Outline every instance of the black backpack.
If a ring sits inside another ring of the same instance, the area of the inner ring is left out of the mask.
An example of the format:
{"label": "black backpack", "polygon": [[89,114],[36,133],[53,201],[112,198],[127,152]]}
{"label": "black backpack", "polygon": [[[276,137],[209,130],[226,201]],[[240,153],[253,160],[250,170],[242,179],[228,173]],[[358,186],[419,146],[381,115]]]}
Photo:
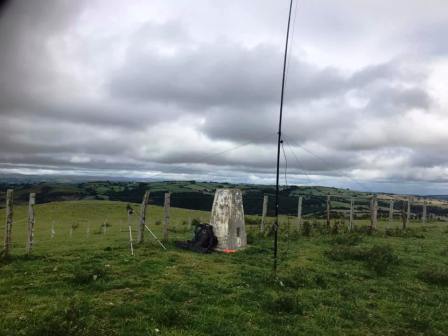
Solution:
{"label": "black backpack", "polygon": [[206,224],[197,224],[194,231],[194,236],[192,240],[184,241],[179,241],[175,242],[176,246],[180,248],[202,253],[210,253],[216,246],[218,241],[213,231],[213,226]]}

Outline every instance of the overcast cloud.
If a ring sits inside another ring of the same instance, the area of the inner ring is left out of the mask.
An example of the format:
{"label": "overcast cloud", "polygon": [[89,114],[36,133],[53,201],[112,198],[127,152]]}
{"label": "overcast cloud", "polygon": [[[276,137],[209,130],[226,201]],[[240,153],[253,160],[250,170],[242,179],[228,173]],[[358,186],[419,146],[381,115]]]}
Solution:
{"label": "overcast cloud", "polygon": [[[93,0],[86,1],[50,0],[37,1],[18,0],[7,2],[0,15],[0,173],[81,174],[273,183],[275,170],[275,146],[288,1],[188,0],[117,1]],[[298,1],[294,12],[285,101],[284,129],[285,151],[288,162],[288,183],[347,187],[364,190],[422,193],[448,193],[448,48],[445,41],[448,34],[448,2],[444,0],[357,1],[353,0],[335,1]]]}

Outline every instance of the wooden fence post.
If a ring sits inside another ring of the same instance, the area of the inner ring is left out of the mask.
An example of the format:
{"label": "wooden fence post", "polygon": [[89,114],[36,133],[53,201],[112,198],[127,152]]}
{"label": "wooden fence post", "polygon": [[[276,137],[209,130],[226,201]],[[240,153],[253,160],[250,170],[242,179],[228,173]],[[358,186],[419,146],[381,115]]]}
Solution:
{"label": "wooden fence post", "polygon": [[13,217],[13,189],[8,189],[6,195],[6,222],[5,227],[4,248],[4,257],[8,257],[10,253],[12,243],[11,238],[12,229]]}
{"label": "wooden fence post", "polygon": [[406,201],[403,200],[402,203],[401,213],[402,221],[402,228],[403,230],[406,229],[407,224],[406,207]]}
{"label": "wooden fence post", "polygon": [[354,200],[352,197],[350,200],[350,207],[349,222],[349,226],[348,228],[350,233],[353,229],[353,221],[354,205]]}
{"label": "wooden fence post", "polygon": [[377,196],[375,195],[374,194],[371,198],[371,203],[370,207],[371,215],[371,228],[375,228],[376,230],[377,224],[377,215],[378,209]]}
{"label": "wooden fence post", "polygon": [[409,196],[407,203],[407,208],[406,223],[406,227],[408,227],[410,223],[411,211],[411,197]]}
{"label": "wooden fence post", "polygon": [[393,199],[392,201],[391,199],[389,202],[389,226],[391,226],[393,222],[394,203]]}
{"label": "wooden fence post", "polygon": [[140,219],[138,229],[138,234],[137,243],[143,243],[144,239],[144,235],[146,216],[146,211],[150,193],[149,191],[146,191],[143,198],[140,209]]}
{"label": "wooden fence post", "polygon": [[31,254],[32,250],[34,234],[35,215],[34,211],[35,199],[35,193],[30,193],[29,195],[28,216],[28,220],[27,239],[26,252],[27,254]]}
{"label": "wooden fence post", "polygon": [[55,223],[56,222],[52,221],[51,231],[50,233],[51,239],[54,239],[55,235],[56,231],[55,233]]}
{"label": "wooden fence post", "polygon": [[326,206],[326,224],[329,229],[330,226],[330,220],[331,204],[330,195],[327,195]]}
{"label": "wooden fence post", "polygon": [[265,222],[267,214],[268,204],[268,195],[264,195],[263,200],[262,217],[260,225],[260,232],[264,232],[265,226]]}
{"label": "wooden fence post", "polygon": [[427,201],[424,201],[424,202],[422,210],[422,224],[426,224],[427,214]]}
{"label": "wooden fence post", "polygon": [[299,196],[298,201],[298,207],[297,224],[297,231],[299,231],[301,226],[302,218],[302,203],[303,197],[301,196]]}
{"label": "wooden fence post", "polygon": [[131,255],[134,256],[133,242],[132,231],[132,220],[131,222],[132,209],[128,209],[127,213],[128,223],[129,241],[130,245]]}
{"label": "wooden fence post", "polygon": [[170,193],[165,193],[164,206],[164,213],[163,232],[163,238],[166,242],[168,239],[168,229],[170,218]]}
{"label": "wooden fence post", "polygon": [[107,232],[108,219],[106,217],[104,221],[103,220],[102,229],[102,233],[104,236]]}

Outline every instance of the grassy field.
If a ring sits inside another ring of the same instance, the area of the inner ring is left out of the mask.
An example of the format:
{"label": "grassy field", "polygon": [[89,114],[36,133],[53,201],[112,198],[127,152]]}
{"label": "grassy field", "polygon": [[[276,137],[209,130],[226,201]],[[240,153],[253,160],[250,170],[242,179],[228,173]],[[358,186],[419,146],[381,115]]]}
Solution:
{"label": "grassy field", "polygon": [[[50,202],[36,206],[36,243],[31,257],[25,257],[26,207],[15,207],[12,258],[0,262],[0,335],[444,335],[448,334],[448,224],[432,222],[423,227],[420,223],[412,223],[409,230],[401,232],[398,221],[385,235],[384,223],[380,223],[377,231],[369,236],[364,230],[366,223],[358,222],[356,232],[348,234],[340,227],[337,233],[316,220],[306,224],[303,232],[297,233],[292,230],[294,219],[281,218],[280,261],[277,277],[272,276],[272,238],[259,235],[256,226],[248,226],[250,247],[244,251],[231,255],[217,253],[202,255],[176,249],[173,242],[191,237],[188,221],[193,218],[208,219],[209,213],[175,208],[171,210],[172,222],[168,250],[164,251],[146,233],[144,245],[136,246],[135,256],[130,256],[125,203],[105,201]],[[162,207],[151,206],[148,211],[149,226],[161,237]],[[54,225],[55,235],[51,240],[51,226]],[[108,222],[106,232],[101,225]],[[1,208],[0,219],[6,216]]]}

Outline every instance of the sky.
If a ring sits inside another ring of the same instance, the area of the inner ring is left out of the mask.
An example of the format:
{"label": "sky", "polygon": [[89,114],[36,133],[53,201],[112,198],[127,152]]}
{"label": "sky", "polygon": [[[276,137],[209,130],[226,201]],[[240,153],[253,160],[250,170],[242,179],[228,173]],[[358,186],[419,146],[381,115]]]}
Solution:
{"label": "sky", "polygon": [[[283,56],[289,0],[153,0],[149,1],[87,0],[5,1],[0,8],[0,173],[84,175],[166,179],[241,182],[275,184],[276,146]],[[367,191],[426,194],[448,194],[448,11],[448,0],[298,0],[294,1],[285,94],[281,183],[291,185],[324,185]]]}

